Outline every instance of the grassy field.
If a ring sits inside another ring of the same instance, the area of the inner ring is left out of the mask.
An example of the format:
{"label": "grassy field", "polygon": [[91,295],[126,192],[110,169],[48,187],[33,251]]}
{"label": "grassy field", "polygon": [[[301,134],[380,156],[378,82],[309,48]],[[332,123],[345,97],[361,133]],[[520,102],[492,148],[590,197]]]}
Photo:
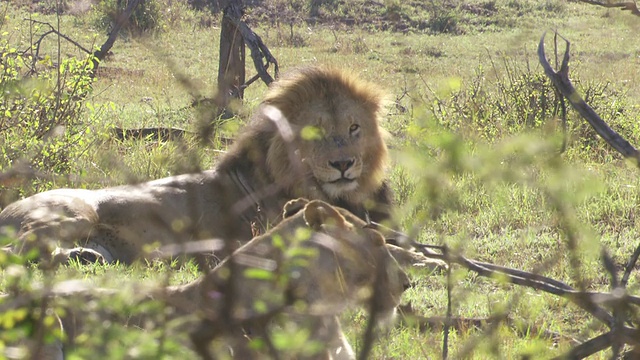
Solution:
{"label": "grassy field", "polygon": [[[588,102],[632,144],[640,144],[640,128],[638,124],[640,43],[636,42],[640,19],[624,12],[560,0],[433,1],[428,4],[387,1],[368,7],[355,0],[321,8],[321,22],[305,23],[306,10],[294,11],[299,1],[283,2],[272,0],[248,10],[250,24],[269,47],[284,71],[299,65],[322,64],[348,69],[387,88],[392,101],[384,127],[391,133],[393,165],[389,171],[398,204],[398,216],[406,230],[424,242],[450,246],[470,258],[539,273],[588,290],[609,291],[611,280],[600,259],[600,249],[606,249],[621,271],[637,245],[638,169],[620,158],[571,110],[568,116],[568,147],[562,154],[562,122],[554,115],[555,95],[538,62],[536,48],[544,31],[555,30],[572,42],[571,78]],[[89,95],[79,108],[72,145],[50,148],[28,138],[29,129],[2,127],[13,114],[0,121],[0,175],[27,166],[49,176],[0,181],[0,206],[38,191],[66,186],[90,188],[158,178],[198,168],[210,168],[224,147],[216,137],[204,148],[188,137],[185,142],[119,141],[109,139],[109,129],[116,127],[171,126],[196,132],[203,115],[191,106],[195,96],[212,97],[216,86],[220,15],[190,9],[184,2],[162,1],[157,28],[140,35],[122,35],[103,64]],[[550,358],[568,352],[573,339],[584,341],[603,332],[606,328],[577,307],[553,295],[478,276],[457,267],[453,269],[453,315],[480,319],[503,313],[511,322],[492,330],[469,328],[449,334],[449,356],[483,359]],[[0,4],[1,55],[24,50],[47,29],[28,20],[48,22],[89,50],[106,39],[97,11],[66,11],[62,16],[46,15],[46,1],[35,8],[25,7],[26,0]],[[183,351],[172,338],[164,347],[157,340],[163,330],[144,332],[100,325],[73,358],[88,358],[102,351],[106,358],[178,358]],[[60,270],[54,279],[83,278],[100,285],[130,289],[135,292],[158,283],[182,283],[197,276],[195,268],[155,267],[78,266]],[[434,359],[442,357],[442,331],[421,331],[415,323],[396,327],[376,345],[372,359]],[[405,299],[419,315],[445,316],[447,308],[446,277],[414,268],[410,271],[416,286],[408,291]],[[256,82],[246,90],[244,102],[238,105],[237,116],[225,122],[218,136],[233,138],[262,97],[266,87]],[[72,57],[85,58],[73,45],[49,35],[41,44],[39,71]],[[0,277],[0,289],[21,286],[28,290],[47,277],[36,270],[18,271],[5,260]],[[353,312],[343,319],[352,342],[357,349],[367,320],[363,313]],[[634,271],[627,286],[631,294],[638,292],[638,271]],[[576,234],[578,242],[572,247],[566,234]],[[179,77],[190,78],[190,86],[179,83]],[[604,351],[593,358],[610,358],[611,354]],[[530,327],[520,332],[517,322]],[[11,82],[1,84],[6,91]]]}

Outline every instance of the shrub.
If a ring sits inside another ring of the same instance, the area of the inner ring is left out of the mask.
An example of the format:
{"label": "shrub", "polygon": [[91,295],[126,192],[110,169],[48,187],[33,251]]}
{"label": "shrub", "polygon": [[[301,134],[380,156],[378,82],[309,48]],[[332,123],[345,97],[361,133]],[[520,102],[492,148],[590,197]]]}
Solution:
{"label": "shrub", "polygon": [[509,135],[515,134],[527,129],[537,129],[546,121],[553,118],[554,110],[558,100],[552,86],[544,74],[520,70],[507,64],[506,75],[497,73],[494,80],[489,79],[484,68],[478,66],[475,76],[459,87],[453,89],[444,97],[437,95],[428,102],[435,104],[431,108],[434,116],[442,124],[452,129],[456,129],[470,134],[478,134],[483,138],[491,141]]}
{"label": "shrub", "polygon": [[[141,0],[134,10],[127,25],[122,28],[134,35],[138,35],[156,30],[161,30],[163,23],[162,7],[158,0]],[[112,26],[113,22],[127,7],[129,1],[117,0],[106,0],[97,2],[93,7],[93,25],[100,30],[109,31]]]}
{"label": "shrub", "polygon": [[[431,105],[429,109],[434,119],[446,128],[462,134],[467,138],[479,138],[492,142],[530,130],[543,131],[555,128],[557,133],[562,132],[560,100],[548,78],[540,71],[532,71],[528,65],[524,68],[504,59],[504,69],[500,70],[494,64],[494,73],[489,76],[483,67],[478,67],[474,77],[466,81],[450,81],[455,85],[443,92],[432,91],[424,96],[423,101]],[[585,100],[610,126],[633,144],[640,142],[640,129],[634,121],[628,120],[637,117],[637,109],[629,105],[624,93],[612,89],[609,83],[593,81],[583,83],[576,81],[577,90]],[[573,110],[570,104],[566,101],[567,113],[566,122],[569,152],[581,158],[597,161],[609,160],[618,157],[617,152],[600,139],[588,123]]]}
{"label": "shrub", "polygon": [[[40,63],[50,70],[34,72],[30,66],[33,59],[21,55],[16,49],[9,46],[6,41],[0,38],[0,90],[4,94],[0,99],[0,141],[0,173],[18,169],[26,170],[31,177],[35,177],[34,190],[43,190],[51,186],[49,175],[76,173],[83,171],[77,167],[76,161],[88,148],[86,133],[90,132],[88,125],[82,122],[83,101],[91,90],[92,80],[90,74],[92,67],[91,59],[83,60],[71,59],[65,60],[56,68],[49,59]],[[27,69],[32,72],[28,77]],[[43,177],[36,174],[48,174]],[[0,190],[4,186],[0,182]]]}

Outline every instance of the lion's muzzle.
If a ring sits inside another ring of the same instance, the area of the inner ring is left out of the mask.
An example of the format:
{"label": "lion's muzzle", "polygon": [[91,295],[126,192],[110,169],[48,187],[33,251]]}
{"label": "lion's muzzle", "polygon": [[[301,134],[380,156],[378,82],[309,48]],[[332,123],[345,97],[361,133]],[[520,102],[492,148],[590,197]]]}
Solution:
{"label": "lion's muzzle", "polygon": [[329,161],[329,166],[334,168],[338,170],[342,175],[342,177],[345,177],[345,172],[351,168],[355,163],[355,158],[352,158],[345,160]]}

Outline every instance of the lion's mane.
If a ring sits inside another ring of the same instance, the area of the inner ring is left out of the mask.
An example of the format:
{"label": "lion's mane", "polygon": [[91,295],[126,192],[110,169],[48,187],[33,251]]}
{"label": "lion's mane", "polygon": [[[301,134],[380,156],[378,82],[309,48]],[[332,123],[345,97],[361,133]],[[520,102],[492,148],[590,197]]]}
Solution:
{"label": "lion's mane", "polygon": [[[245,128],[218,168],[222,170],[234,168],[245,159],[250,161],[251,178],[266,184],[276,184],[288,199],[299,197],[318,198],[348,209],[360,216],[377,205],[382,214],[386,212],[385,206],[391,201],[388,187],[383,180],[388,159],[387,148],[384,141],[385,131],[379,126],[385,109],[386,95],[379,87],[344,71],[322,67],[304,67],[291,72],[272,84],[252,121]],[[304,143],[315,141],[303,138],[304,127],[317,127],[328,137],[338,136],[333,133],[335,122],[343,122],[348,120],[359,121],[364,133],[359,142],[357,151],[362,158],[363,167],[355,188],[351,191],[335,194],[325,192],[309,170],[300,164],[308,154],[300,153]],[[287,139],[280,125],[283,121],[292,131],[292,138]],[[270,113],[269,108],[277,108],[283,117],[274,119]]]}

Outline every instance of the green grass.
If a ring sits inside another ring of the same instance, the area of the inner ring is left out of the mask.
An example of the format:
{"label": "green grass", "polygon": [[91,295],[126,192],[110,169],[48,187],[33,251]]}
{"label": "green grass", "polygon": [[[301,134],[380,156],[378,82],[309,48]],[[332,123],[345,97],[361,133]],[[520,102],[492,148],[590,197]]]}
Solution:
{"label": "green grass", "polygon": [[[599,113],[634,144],[640,143],[640,129],[637,125],[640,85],[635,65],[640,49],[633,41],[640,21],[626,13],[566,1],[498,0],[463,2],[433,2],[419,7],[391,1],[370,10],[372,20],[349,26],[336,21],[363,13],[360,2],[336,2],[334,7],[323,8],[324,19],[313,26],[303,22],[304,8],[290,19],[276,11],[248,10],[252,28],[263,38],[284,71],[300,64],[323,64],[349,69],[387,89],[392,101],[384,127],[390,131],[394,163],[389,173],[399,202],[398,213],[405,229],[422,241],[452,246],[471,258],[543,274],[574,285],[582,279],[589,290],[608,291],[609,279],[598,256],[604,246],[621,269],[637,245],[638,170],[624,161],[570,111],[568,150],[560,156],[560,122],[550,116],[552,107],[537,100],[553,96],[538,64],[536,48],[543,32],[554,28],[572,42],[571,78]],[[196,12],[174,2],[161,31],[119,39],[104,64],[80,120],[91,131],[85,151],[77,151],[69,161],[68,174],[37,184],[27,181],[0,186],[3,202],[49,188],[71,186],[91,188],[162,177],[192,169],[212,167],[219,153],[215,146],[199,148],[192,138],[183,144],[108,140],[109,127],[173,126],[195,131],[200,117],[190,106],[194,94],[211,98],[216,86],[219,36],[218,16]],[[604,330],[581,310],[558,297],[476,276],[456,267],[453,291],[453,311],[456,316],[485,317],[509,307],[509,318],[584,341]],[[475,329],[450,334],[450,355],[455,358],[471,347],[471,358],[516,358],[527,354],[535,358],[548,358],[562,354],[572,346],[565,337],[556,342],[535,334],[517,334],[512,327],[502,326],[491,335]],[[197,276],[192,268],[161,272],[143,267],[74,267],[57,272],[55,280],[81,277],[103,286],[125,288],[136,282],[166,283],[165,273],[172,283],[183,283]],[[400,359],[441,358],[442,333],[422,332],[411,326],[394,328],[375,348],[373,358]],[[424,316],[445,315],[447,302],[445,277],[412,269],[416,287],[407,292],[405,300]],[[141,334],[129,328],[107,333],[100,327],[86,347],[98,349],[101,336],[114,350],[122,343],[134,350],[110,358],[153,358],[156,333]],[[0,26],[1,39],[19,49],[26,49],[31,38],[26,17],[57,24],[55,16],[38,14],[3,4],[6,15]],[[89,48],[104,42],[105,34],[94,27],[94,14],[60,16],[60,31]],[[248,88],[238,116],[228,121],[222,135],[233,137],[261,99],[266,87],[258,82]],[[577,256],[582,265],[578,274],[572,269],[564,228],[567,221],[579,232]],[[343,318],[356,349],[367,322],[363,313],[353,312]],[[52,36],[42,44],[41,55],[58,62],[57,42]],[[381,30],[395,25],[393,11],[409,26],[409,32]],[[84,55],[63,41],[60,58]],[[554,210],[553,198],[571,205],[569,215]],[[439,20],[456,21],[452,32],[437,31]],[[11,271],[4,267],[0,289],[11,287]],[[0,164],[0,172],[9,170],[19,160],[30,162],[29,156]],[[637,274],[631,276],[630,293],[638,293]],[[191,85],[185,88],[176,79],[178,75],[191,79]],[[13,141],[0,133],[0,148]],[[136,351],[132,344],[136,341],[146,348]],[[35,270],[34,282],[43,279]],[[594,358],[608,358],[611,354],[603,353]],[[247,74],[255,73],[248,62]],[[275,10],[279,2],[268,1]]]}

